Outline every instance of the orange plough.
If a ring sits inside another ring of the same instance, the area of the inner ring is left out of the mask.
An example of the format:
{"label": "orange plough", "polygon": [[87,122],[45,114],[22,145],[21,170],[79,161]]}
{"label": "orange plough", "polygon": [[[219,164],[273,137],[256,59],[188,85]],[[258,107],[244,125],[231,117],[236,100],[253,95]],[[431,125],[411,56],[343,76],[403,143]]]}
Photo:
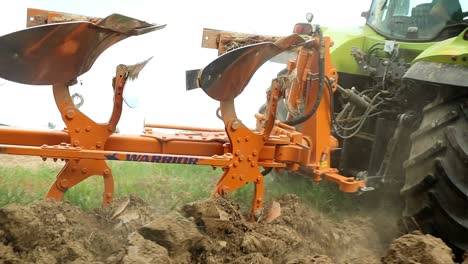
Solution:
{"label": "orange plough", "polygon": [[[295,34],[266,42],[245,46],[223,54],[203,69],[187,71],[187,90],[202,88],[207,95],[220,102],[219,115],[225,126],[225,130],[155,124],[147,124],[141,136],[114,134],[122,112],[123,94],[127,81],[133,79],[144,66],[146,62],[134,65],[118,65],[112,83],[114,94],[113,111],[107,123],[97,123],[83,113],[74,104],[68,88],[76,82],[77,77],[89,70],[94,62],[105,49],[123,39],[161,29],[164,25],[153,24],[116,14],[103,19],[86,17],[41,10],[29,10],[29,21],[37,21],[34,27],[0,37],[0,77],[20,83],[52,86],[56,104],[67,128],[63,130],[29,130],[7,127],[0,127],[0,153],[6,154],[39,156],[45,159],[62,159],[66,162],[46,196],[59,201],[67,190],[91,176],[102,176],[104,181],[103,206],[112,202],[114,193],[114,183],[111,169],[106,165],[106,160],[204,165],[222,169],[224,173],[212,193],[222,195],[229,193],[250,182],[255,185],[255,193],[251,209],[251,215],[262,206],[264,191],[263,179],[271,169],[296,171],[316,182],[325,179],[336,183],[343,192],[356,192],[365,187],[365,182],[354,177],[340,175],[337,169],[330,167],[332,150],[338,148],[338,141],[331,135],[331,97],[336,88],[338,77],[329,57],[331,40],[317,33],[305,38]],[[294,79],[279,77],[272,80],[266,112],[256,114],[257,126],[255,130],[247,128],[236,115],[233,101],[243,90],[256,70],[264,63],[280,53],[291,50],[297,50],[297,58],[288,63],[288,72],[296,74]],[[285,100],[292,117],[283,122],[276,120],[276,110],[279,100]],[[154,128],[167,128],[181,130],[175,134],[162,134]],[[305,113],[301,116],[294,115],[301,110]]]}

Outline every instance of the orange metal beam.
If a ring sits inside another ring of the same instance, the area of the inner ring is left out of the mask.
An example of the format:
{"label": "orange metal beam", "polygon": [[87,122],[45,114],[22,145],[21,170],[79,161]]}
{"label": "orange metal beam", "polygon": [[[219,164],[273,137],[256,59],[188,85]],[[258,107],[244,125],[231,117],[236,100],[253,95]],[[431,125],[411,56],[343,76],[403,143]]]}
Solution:
{"label": "orange metal beam", "polygon": [[29,27],[46,24],[55,23],[75,21],[89,21],[95,23],[102,19],[100,18],[92,17],[73,14],[37,9],[31,8],[27,8],[27,27]]}
{"label": "orange metal beam", "polygon": [[[226,143],[225,139],[218,141],[197,140],[179,137],[172,135],[164,135],[165,141],[161,141],[155,138],[144,135],[140,136],[136,135],[112,134],[108,139],[103,149],[104,151],[119,152],[154,153],[173,155],[200,156],[206,156],[210,157],[216,155],[220,156],[225,154]],[[70,137],[67,131],[22,129],[11,127],[0,127],[0,143],[3,147],[10,145],[32,147],[53,146],[57,145],[70,144]],[[263,161],[267,162],[275,159],[275,145],[270,144],[263,147],[259,154],[259,158]],[[17,152],[16,155],[30,155],[30,154]],[[276,164],[272,167],[283,167]]]}

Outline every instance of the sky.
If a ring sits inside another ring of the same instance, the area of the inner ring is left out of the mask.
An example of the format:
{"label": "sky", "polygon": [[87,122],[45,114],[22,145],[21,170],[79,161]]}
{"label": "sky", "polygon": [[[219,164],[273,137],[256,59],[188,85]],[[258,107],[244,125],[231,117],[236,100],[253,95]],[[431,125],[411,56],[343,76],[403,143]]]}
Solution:
{"label": "sky", "polygon": [[[308,11],[314,14],[313,22],[329,27],[340,28],[357,26],[366,23],[360,16],[361,12],[367,10],[371,1],[364,0],[348,1],[343,0],[311,1],[251,1],[241,0],[229,2],[225,1],[203,0],[194,1],[108,0],[22,0],[9,2],[8,9],[1,17],[0,36],[26,28],[26,11],[27,7],[98,17],[105,17],[115,12],[152,23],[168,25],[164,29],[143,35],[128,38],[112,46],[101,55],[90,70],[78,78],[79,84],[71,87],[71,93],[79,92],[86,100],[80,110],[98,122],[106,122],[110,116],[112,103],[112,93],[111,80],[118,64],[134,64],[153,56],[153,58],[140,74],[139,79],[125,88],[137,96],[141,107],[135,108],[124,107],[119,126],[121,133],[138,134],[143,130],[144,122],[154,123],[223,128],[223,122],[217,118],[215,113],[220,103],[208,97],[201,89],[185,91],[185,71],[202,68],[217,58],[217,50],[201,48],[203,28],[209,28],[256,34],[286,36],[291,34],[295,23],[306,22],[305,16]],[[46,128],[49,122],[56,124],[58,129],[63,129],[63,123],[54,101],[51,86],[31,86],[0,80],[0,123],[27,128]],[[269,86],[271,81],[284,66],[277,63],[267,62],[256,73],[242,94],[236,98],[236,111],[240,119],[249,127],[254,127],[255,121],[254,114],[265,101],[265,91]]]}

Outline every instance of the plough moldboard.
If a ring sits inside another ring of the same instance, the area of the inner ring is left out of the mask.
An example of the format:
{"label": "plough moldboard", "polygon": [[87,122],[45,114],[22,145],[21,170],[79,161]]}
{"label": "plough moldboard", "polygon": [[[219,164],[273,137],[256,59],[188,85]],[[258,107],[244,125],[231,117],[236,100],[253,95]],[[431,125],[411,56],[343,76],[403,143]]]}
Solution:
{"label": "plough moldboard", "polygon": [[[104,180],[103,206],[107,205],[113,201],[114,183],[111,169],[106,165],[106,160],[203,165],[221,168],[224,172],[213,193],[222,195],[233,191],[250,182],[256,186],[251,212],[261,208],[264,190],[263,178],[271,169],[296,171],[317,182],[324,178],[337,184],[343,192],[355,192],[364,186],[364,182],[354,178],[340,175],[336,169],[330,167],[330,153],[339,146],[330,129],[330,95],[336,88],[337,74],[331,63],[329,52],[331,40],[318,33],[306,38],[295,34],[278,39],[274,42],[263,42],[242,47],[223,54],[203,69],[187,72],[187,89],[202,88],[207,95],[220,102],[219,116],[225,126],[225,130],[194,127],[146,124],[142,136],[114,134],[122,112],[123,94],[126,82],[136,77],[146,62],[134,65],[118,65],[112,83],[114,94],[113,111],[107,123],[97,123],[80,111],[74,104],[68,88],[75,83],[77,77],[89,70],[102,52],[117,42],[126,38],[162,29],[164,25],[152,24],[118,14],[114,14],[103,19],[69,15],[38,10],[30,10],[29,15],[47,24],[36,26],[0,37],[0,77],[19,83],[52,86],[55,101],[66,126],[65,130],[30,130],[8,127],[0,127],[0,153],[7,154],[40,156],[44,159],[64,159],[66,163],[47,193],[47,197],[60,200],[68,189],[93,175],[102,176]],[[256,70],[275,55],[292,49],[297,50],[297,59],[288,63],[288,72],[294,74],[295,78],[280,77],[273,79],[268,96],[268,105],[264,114],[256,114],[257,128],[253,130],[246,127],[235,115],[234,100],[243,90]],[[276,121],[276,108],[279,100],[286,100],[292,111],[303,107],[308,116],[287,122]],[[171,135],[158,133],[157,128],[170,128],[181,131]]]}

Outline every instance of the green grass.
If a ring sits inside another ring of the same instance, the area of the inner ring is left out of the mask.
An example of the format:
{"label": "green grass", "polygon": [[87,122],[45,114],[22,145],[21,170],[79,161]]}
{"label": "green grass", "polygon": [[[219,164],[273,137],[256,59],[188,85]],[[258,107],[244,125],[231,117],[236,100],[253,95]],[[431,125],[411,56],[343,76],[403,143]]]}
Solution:
{"label": "green grass", "polygon": [[[116,198],[135,194],[156,207],[163,209],[171,208],[182,204],[209,196],[222,172],[221,170],[213,170],[208,167],[170,164],[154,164],[130,162],[109,162],[114,177]],[[11,203],[28,204],[43,198],[60,170],[44,166],[34,169],[23,167],[0,167],[0,207]],[[84,209],[96,208],[101,205],[103,189],[104,187],[102,177],[91,177],[67,191],[64,196],[64,200],[78,205]]]}
{"label": "green grass", "polygon": [[43,198],[58,171],[50,168],[44,167],[37,170],[33,170],[21,167],[0,167],[0,206],[12,203],[16,203],[27,204]]}
{"label": "green grass", "polygon": [[[213,170],[209,167],[171,164],[159,164],[128,162],[108,162],[113,172],[115,183],[115,198],[127,196],[131,194],[135,194],[162,211],[168,211],[189,202],[208,197],[222,174],[221,170]],[[343,210],[351,205],[350,196],[337,191],[337,186],[324,181],[319,186],[308,180],[292,174],[284,173],[268,175],[265,179],[265,201],[268,202],[285,193],[294,193],[301,197],[304,202],[323,211],[333,213]],[[60,170],[44,166],[37,169],[31,169],[20,167],[0,167],[0,207],[12,203],[28,204],[43,198]],[[92,177],[67,191],[63,199],[77,205],[86,210],[99,207],[102,200],[103,182],[101,177]],[[232,193],[231,198],[238,202],[244,210],[248,210],[250,206],[254,189],[253,184],[249,184]]]}

